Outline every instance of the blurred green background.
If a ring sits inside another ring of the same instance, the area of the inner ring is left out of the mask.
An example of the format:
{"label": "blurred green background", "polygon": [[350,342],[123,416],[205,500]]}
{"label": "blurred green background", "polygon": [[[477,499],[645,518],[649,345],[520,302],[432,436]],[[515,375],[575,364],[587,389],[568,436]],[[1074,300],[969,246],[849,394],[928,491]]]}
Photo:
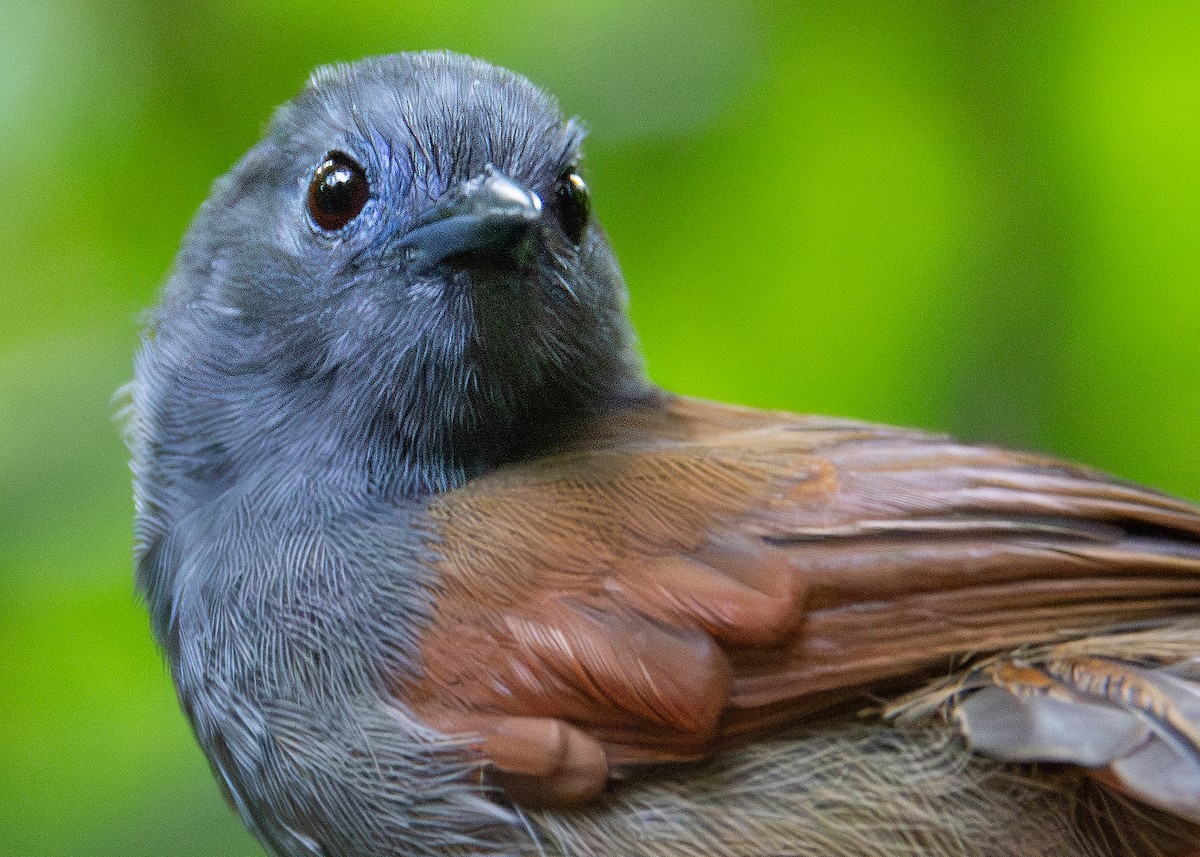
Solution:
{"label": "blurred green background", "polygon": [[139,310],[151,303],[190,217],[217,176],[254,142],[273,106],[294,94],[313,65],[397,50],[442,47],[473,53],[522,71],[557,93],[592,129],[586,165],[597,208],[623,261],[651,376],[674,390],[740,402],[910,424],[1057,452],[1200,500],[1200,14],[1194,4],[936,3],[893,8],[859,3],[509,0],[505,2],[93,2],[0,3],[0,125],[7,150],[0,233],[0,853],[18,855],[251,855],[260,853],[222,802],[179,711],[130,583],[130,482],[110,399],[129,374]]}

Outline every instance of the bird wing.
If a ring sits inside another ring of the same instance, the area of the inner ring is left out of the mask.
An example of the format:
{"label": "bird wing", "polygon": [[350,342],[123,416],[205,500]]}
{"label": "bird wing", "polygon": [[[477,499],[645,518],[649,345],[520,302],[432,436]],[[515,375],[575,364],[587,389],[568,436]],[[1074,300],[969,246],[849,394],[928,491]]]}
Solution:
{"label": "bird wing", "polygon": [[[640,764],[696,758],[799,717],[886,691],[908,690],[990,655],[1129,632],[1184,635],[1177,659],[1127,654],[1104,663],[1137,666],[1138,678],[1179,703],[1177,720],[1193,726],[1169,731],[1178,764],[1200,770],[1195,675],[1161,671],[1200,652],[1200,509],[1181,500],[1045,457],[957,443],[945,437],[850,422],[753,411],[675,397],[598,421],[582,445],[495,472],[431,501],[439,592],[421,646],[421,672],[395,690],[408,706],[444,732],[473,732],[512,790],[532,800],[579,801],[601,789],[609,776]],[[1067,685],[1046,699],[1121,707],[1121,693],[1082,699],[1101,679],[1063,678],[1077,662],[1098,670],[1093,652],[1080,649],[1073,654],[993,667],[934,696],[986,752],[1008,758],[1053,758],[1098,766],[1133,753],[1135,728],[1100,754],[1025,744],[1011,709],[1035,696],[1013,671],[1027,666]],[[1137,702],[1124,708],[1152,733],[1156,706]],[[1025,716],[1053,722],[1061,706],[1047,704]],[[1061,744],[1069,728],[1047,725]]]}

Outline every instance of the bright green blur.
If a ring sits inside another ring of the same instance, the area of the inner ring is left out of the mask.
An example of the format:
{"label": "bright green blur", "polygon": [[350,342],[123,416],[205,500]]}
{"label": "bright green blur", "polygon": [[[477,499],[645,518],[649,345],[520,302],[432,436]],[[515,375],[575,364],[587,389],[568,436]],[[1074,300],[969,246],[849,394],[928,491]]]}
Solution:
{"label": "bright green blur", "polygon": [[313,65],[397,50],[442,47],[473,53],[523,72],[558,94],[592,128],[586,167],[596,206],[623,261],[651,376],[676,391],[752,404],[903,423],[1052,451],[1200,500],[1200,20],[1191,1],[1113,13],[1107,3],[1048,13],[1045,4],[937,4],[890,14],[863,3],[734,2],[429,2],[96,3],[0,1],[0,176],[0,853],[15,855],[251,855],[261,853],[223,804],[177,706],[130,584],[130,479],[113,415],[113,394],[129,375],[139,310],[152,303],[187,223],[213,181],[255,141],[272,107],[296,93]]}

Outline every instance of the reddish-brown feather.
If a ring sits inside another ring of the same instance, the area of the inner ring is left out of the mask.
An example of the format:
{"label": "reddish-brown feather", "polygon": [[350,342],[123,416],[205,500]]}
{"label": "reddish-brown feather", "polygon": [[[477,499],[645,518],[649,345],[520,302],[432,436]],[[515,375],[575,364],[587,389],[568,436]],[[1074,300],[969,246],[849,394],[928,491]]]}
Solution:
{"label": "reddish-brown feather", "polygon": [[886,686],[902,686],[946,670],[961,659],[1134,621],[1200,612],[1200,510],[1184,502],[1050,459],[980,447],[907,431],[667,398],[657,404],[602,419],[579,440],[548,457],[499,470],[432,501],[440,592],[432,627],[422,640],[422,678],[396,691],[437,728],[485,735],[481,750],[545,800],[576,800],[595,794],[616,766],[701,756],[732,740]]}

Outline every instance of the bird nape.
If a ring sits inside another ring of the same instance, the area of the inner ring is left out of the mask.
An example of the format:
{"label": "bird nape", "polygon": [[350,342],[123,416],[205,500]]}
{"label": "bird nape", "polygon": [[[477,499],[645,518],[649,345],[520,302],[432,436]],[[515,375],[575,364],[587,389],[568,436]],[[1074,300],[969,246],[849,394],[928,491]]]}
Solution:
{"label": "bird nape", "polygon": [[277,112],[264,138],[215,187],[188,232],[136,362],[132,396],[138,581],[187,717],[233,807],[266,848],[276,855],[819,855],[823,857],[1182,854],[1196,845],[1200,808],[1200,507],[1060,461],[895,428],[739,408],[669,395],[645,379],[625,310],[625,285],[579,174],[581,131],[548,96],[518,75],[451,53],[393,55],[318,71],[303,92]]}

